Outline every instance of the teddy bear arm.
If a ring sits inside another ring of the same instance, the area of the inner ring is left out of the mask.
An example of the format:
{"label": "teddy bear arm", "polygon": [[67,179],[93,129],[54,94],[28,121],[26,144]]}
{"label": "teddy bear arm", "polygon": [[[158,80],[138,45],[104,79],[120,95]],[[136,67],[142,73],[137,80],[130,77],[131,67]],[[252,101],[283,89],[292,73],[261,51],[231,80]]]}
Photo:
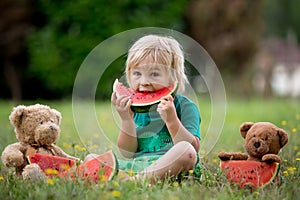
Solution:
{"label": "teddy bear arm", "polygon": [[61,148],[55,145],[53,145],[53,149],[56,155],[59,156],[71,159],[76,161],[80,161],[80,159],[72,156],[63,151]]}
{"label": "teddy bear arm", "polygon": [[281,161],[281,159],[278,155],[274,154],[267,154],[263,156],[261,160],[261,161],[266,162],[270,162],[268,163],[272,162],[276,162],[280,163]]}
{"label": "teddy bear arm", "polygon": [[244,153],[236,152],[220,152],[218,155],[219,158],[224,161],[227,160],[246,160],[248,159],[248,155]]}
{"label": "teddy bear arm", "polygon": [[25,162],[23,150],[25,150],[24,146],[22,144],[18,143],[14,143],[7,146],[2,153],[1,159],[2,159],[3,164],[7,167],[14,167],[19,168],[25,165],[26,165],[26,160]]}

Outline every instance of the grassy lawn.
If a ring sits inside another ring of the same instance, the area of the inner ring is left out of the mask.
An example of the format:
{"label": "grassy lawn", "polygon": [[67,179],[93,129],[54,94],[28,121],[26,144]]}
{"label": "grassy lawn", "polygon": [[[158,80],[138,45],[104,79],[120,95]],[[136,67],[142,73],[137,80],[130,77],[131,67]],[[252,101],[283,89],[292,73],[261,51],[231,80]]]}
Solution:
{"label": "grassy lawn", "polygon": [[[146,183],[140,182],[136,183],[126,182],[122,182],[117,178],[108,183],[100,183],[96,185],[86,185],[79,180],[66,182],[59,179],[51,179],[47,183],[39,182],[26,182],[14,177],[13,170],[5,168],[0,162],[0,199],[119,199],[168,199],[172,200],[181,199],[293,199],[299,198],[300,193],[300,147],[299,143],[300,139],[300,112],[299,101],[295,100],[273,99],[228,99],[225,123],[221,134],[211,152],[203,154],[201,161],[203,168],[203,178],[200,182],[191,180],[186,180],[181,183],[173,182],[162,182],[147,188]],[[254,192],[250,192],[231,185],[225,181],[219,168],[219,161],[217,155],[220,150],[231,151],[244,151],[243,146],[243,138],[240,136],[239,129],[240,124],[246,121],[269,121],[286,130],[289,135],[289,141],[279,154],[283,161],[280,168],[281,184],[273,183]],[[72,104],[66,100],[60,102],[45,102],[50,106],[58,110],[62,113],[63,118],[61,126],[61,136],[57,144],[63,148],[67,153],[82,158],[86,155],[88,150],[100,153],[105,150],[113,147],[118,133],[118,120],[112,115],[110,103],[106,102],[97,102],[95,106],[98,122],[108,142],[103,142],[101,135],[94,131],[93,127],[89,127],[89,119],[82,115],[82,122],[86,125],[84,133],[78,133],[73,121]],[[0,149],[3,150],[5,146],[16,141],[13,129],[8,120],[8,117],[14,105],[10,102],[0,101]],[[202,138],[206,138],[208,127],[210,122],[211,110],[209,101],[204,99],[199,102],[201,112],[202,120],[201,128],[202,132]]]}

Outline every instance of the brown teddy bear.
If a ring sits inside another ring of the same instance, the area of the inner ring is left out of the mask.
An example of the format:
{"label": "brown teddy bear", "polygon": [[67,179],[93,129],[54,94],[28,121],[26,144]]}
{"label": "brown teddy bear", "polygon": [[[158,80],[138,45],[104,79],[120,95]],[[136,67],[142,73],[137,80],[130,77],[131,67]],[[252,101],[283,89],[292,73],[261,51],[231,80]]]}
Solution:
{"label": "brown teddy bear", "polygon": [[255,123],[249,122],[244,122],[240,127],[240,132],[242,136],[245,140],[244,147],[248,154],[235,152],[219,152],[218,157],[222,160],[248,160],[268,162],[281,162],[281,158],[277,155],[282,147],[286,145],[288,141],[288,135],[284,130],[279,128],[273,124],[268,122],[259,122]]}
{"label": "brown teddy bear", "polygon": [[62,118],[60,112],[45,105],[36,104],[28,106],[20,105],[14,108],[9,117],[11,123],[14,127],[16,138],[20,141],[9,145],[4,150],[1,157],[3,164],[7,167],[14,167],[17,175],[22,175],[24,179],[44,179],[44,175],[37,164],[33,164],[27,165],[26,156],[36,153],[46,154],[64,157],[79,161],[79,159],[69,155],[60,148],[54,144],[60,136],[60,123]]}

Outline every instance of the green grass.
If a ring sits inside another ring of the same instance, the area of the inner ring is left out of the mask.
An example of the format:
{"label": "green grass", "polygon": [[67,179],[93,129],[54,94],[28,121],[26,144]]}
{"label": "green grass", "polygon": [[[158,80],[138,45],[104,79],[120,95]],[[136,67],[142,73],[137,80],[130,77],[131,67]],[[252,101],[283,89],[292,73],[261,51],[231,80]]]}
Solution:
{"label": "green grass", "polygon": [[[300,148],[299,144],[300,132],[300,110],[298,100],[274,99],[229,99],[228,101],[225,124],[222,133],[213,149],[209,154],[202,157],[201,161],[203,168],[203,178],[200,182],[191,180],[186,180],[179,184],[170,182],[161,182],[146,188],[147,183],[140,182],[136,183],[126,182],[122,182],[117,178],[106,184],[102,183],[95,185],[87,185],[79,180],[66,182],[59,179],[51,179],[47,183],[39,182],[26,182],[15,177],[12,169],[8,169],[0,163],[0,195],[1,199],[111,199],[163,199],[165,200],[186,199],[296,199],[300,194],[299,188],[300,186]],[[231,151],[244,151],[243,146],[243,140],[239,133],[239,125],[245,121],[269,121],[286,130],[289,135],[289,143],[280,151],[280,156],[283,160],[280,170],[281,184],[277,183],[273,183],[254,192],[241,189],[226,182],[219,168],[219,161],[217,155],[220,150]],[[96,152],[100,153],[113,146],[117,137],[118,129],[118,124],[112,114],[110,103],[104,102],[97,102],[96,107],[96,113],[97,119],[103,131],[111,143],[102,142],[101,134],[94,131],[94,127],[90,126],[88,117],[82,115],[82,120],[85,124],[84,133],[78,133],[73,121],[72,104],[66,100],[59,102],[44,102],[62,113],[63,118],[61,126],[61,136],[57,144],[63,148],[67,153],[82,158],[87,154],[87,149]],[[5,146],[16,141],[13,129],[9,122],[8,117],[14,105],[10,102],[0,101],[0,149],[3,150]],[[206,137],[211,114],[210,102],[206,99],[203,99],[199,102],[201,111],[202,121],[201,127],[202,131],[202,138]],[[82,110],[84,110],[86,105],[82,102]]]}

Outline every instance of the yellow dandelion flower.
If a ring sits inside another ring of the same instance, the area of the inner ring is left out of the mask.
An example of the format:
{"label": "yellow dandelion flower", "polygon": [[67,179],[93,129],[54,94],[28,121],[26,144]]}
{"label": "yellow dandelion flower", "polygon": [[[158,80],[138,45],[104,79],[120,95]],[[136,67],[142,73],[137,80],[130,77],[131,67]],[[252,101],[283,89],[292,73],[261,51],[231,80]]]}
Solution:
{"label": "yellow dandelion flower", "polygon": [[119,187],[119,183],[116,181],[114,181],[112,182],[115,187]]}
{"label": "yellow dandelion flower", "polygon": [[60,164],[60,168],[66,170],[70,169],[70,165],[66,164]]}
{"label": "yellow dandelion flower", "polygon": [[189,174],[193,174],[195,172],[193,170],[189,170]]}
{"label": "yellow dandelion flower", "polygon": [[121,195],[121,193],[119,191],[115,190],[112,191],[112,196],[115,197],[120,197]]}
{"label": "yellow dandelion flower", "polygon": [[58,173],[58,171],[54,169],[50,168],[47,168],[45,171],[46,174],[51,175],[57,175]]}
{"label": "yellow dandelion flower", "polygon": [[296,158],[296,161],[300,161],[300,158]]}
{"label": "yellow dandelion flower", "polygon": [[105,185],[105,184],[102,183],[98,186],[102,189],[103,189]]}
{"label": "yellow dandelion flower", "polygon": [[86,151],[86,149],[87,148],[83,147],[82,146],[81,151]]}
{"label": "yellow dandelion flower", "polygon": [[130,170],[127,172],[129,176],[134,176],[135,174],[133,170]]}
{"label": "yellow dandelion flower", "polygon": [[284,126],[288,125],[287,124],[287,122],[288,121],[285,120],[281,121],[281,125]]}
{"label": "yellow dandelion flower", "polygon": [[64,148],[69,148],[71,146],[69,144],[64,142],[63,145]]}
{"label": "yellow dandelion flower", "polygon": [[293,149],[295,151],[299,150],[298,149],[298,146],[294,146]]}
{"label": "yellow dandelion flower", "polygon": [[253,192],[254,194],[259,195],[259,193],[260,192],[257,191]]}
{"label": "yellow dandelion flower", "polygon": [[294,127],[292,130],[292,133],[296,133],[297,131],[296,127],[295,129]]}
{"label": "yellow dandelion flower", "polygon": [[298,153],[297,151],[297,156],[300,156],[300,150]]}
{"label": "yellow dandelion flower", "polygon": [[82,149],[81,148],[79,145],[75,145],[74,148],[78,150]]}
{"label": "yellow dandelion flower", "polygon": [[213,163],[215,164],[219,161],[217,159],[213,159],[212,162]]}
{"label": "yellow dandelion flower", "polygon": [[0,181],[3,181],[4,179],[4,177],[2,176],[0,176]]}
{"label": "yellow dandelion flower", "polygon": [[107,181],[107,179],[105,175],[99,175],[99,181],[103,181],[103,182]]}
{"label": "yellow dandelion flower", "polygon": [[93,137],[95,138],[99,138],[100,137],[99,134],[94,134]]}
{"label": "yellow dandelion flower", "polygon": [[205,150],[201,150],[200,154],[201,152],[201,156],[202,155],[206,154],[206,151]]}
{"label": "yellow dandelion flower", "polygon": [[288,176],[288,171],[283,171],[283,175],[286,176]]}
{"label": "yellow dandelion flower", "polygon": [[54,180],[52,179],[47,179],[47,183],[51,185],[55,184],[54,183]]}
{"label": "yellow dandelion flower", "polygon": [[296,169],[296,167],[290,167],[289,166],[288,171],[295,171]]}
{"label": "yellow dandelion flower", "polygon": [[296,169],[296,167],[288,167],[288,171],[290,174],[294,174],[294,172]]}
{"label": "yellow dandelion flower", "polygon": [[173,181],[173,186],[176,187],[180,186],[179,185],[179,184],[176,180],[174,183]]}
{"label": "yellow dandelion flower", "polygon": [[289,161],[285,159],[284,162],[287,163]]}

